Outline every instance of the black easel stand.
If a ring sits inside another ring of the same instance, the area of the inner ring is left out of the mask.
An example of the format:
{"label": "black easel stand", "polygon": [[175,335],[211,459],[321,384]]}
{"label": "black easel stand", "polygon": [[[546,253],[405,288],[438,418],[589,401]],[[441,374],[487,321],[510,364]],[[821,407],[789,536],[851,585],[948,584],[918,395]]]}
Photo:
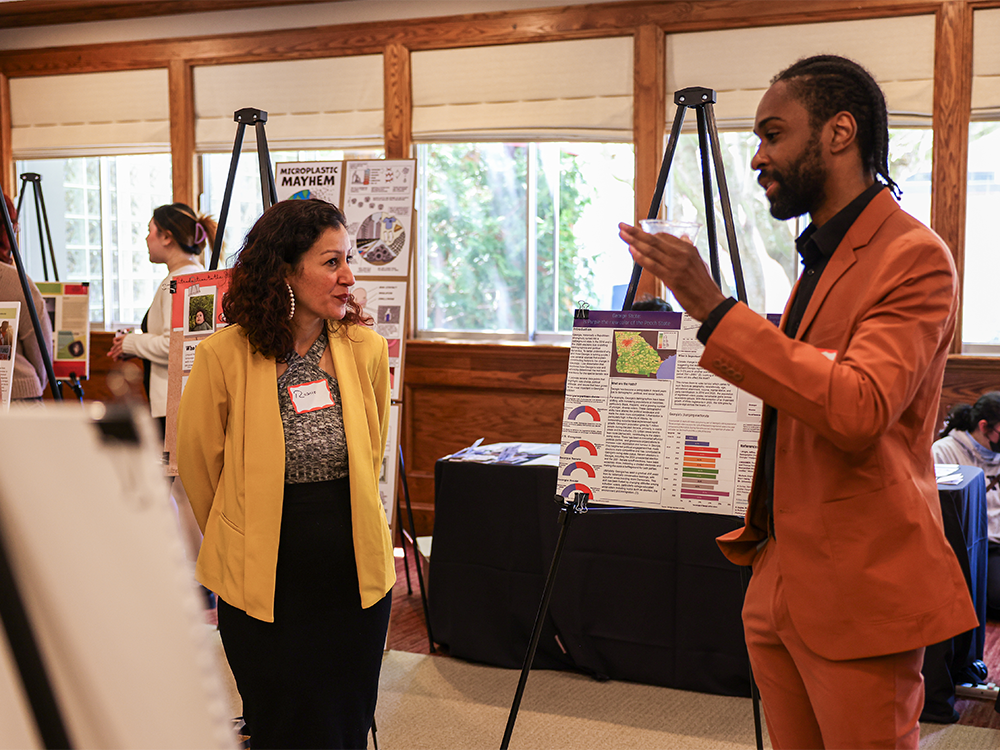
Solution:
{"label": "black easel stand", "polygon": [[0,209],[3,215],[4,230],[8,240],[15,266],[18,273],[26,308],[33,325],[35,336],[40,350],[54,400],[59,401],[63,400],[61,388],[61,382],[56,379],[51,359],[48,352],[48,348],[51,342],[45,342],[41,331],[41,327],[26,273],[14,234],[12,221],[5,201],[0,200]]}
{"label": "black easel stand", "polygon": [[260,172],[263,208],[264,212],[277,202],[276,188],[263,124],[267,121],[267,112],[258,109],[246,108],[234,112],[234,120],[238,125],[222,206],[220,212],[214,245],[209,270],[216,270],[218,266],[239,158],[246,126],[252,123],[255,127],[257,152]]}
{"label": "black easel stand", "polygon": [[27,186],[30,182],[32,186],[38,226],[39,242],[43,267],[43,278],[49,281],[48,267],[46,262],[45,245],[44,238],[48,241],[49,252],[52,263],[53,277],[54,281],[59,282],[59,278],[54,249],[41,183],[41,175],[37,173],[22,173],[20,177],[22,184],[17,206],[18,217],[22,216],[21,210]]}
{"label": "black easel stand", "polygon": [[[735,233],[735,229],[714,115],[715,91],[695,86],[675,92],[674,101],[677,107],[654,194],[647,218],[655,218],[658,214],[671,164],[687,107],[696,110],[710,256],[710,268],[716,284],[721,287],[721,272],[719,262],[710,163],[706,155],[710,147],[715,169],[739,301],[746,302],[746,293]],[[551,596],[566,536],[573,516],[587,512],[608,513],[638,513],[661,512],[655,509],[607,506],[587,507],[587,493],[577,492],[571,502],[556,494],[555,500],[562,505],[559,520],[561,527],[519,681],[500,748],[507,750]],[[762,730],[760,718],[759,695],[751,672],[750,677],[757,749],[763,750]],[[622,310],[631,310],[643,268],[635,263]],[[740,567],[744,594],[748,580],[745,568]],[[587,310],[576,314],[586,316]]]}

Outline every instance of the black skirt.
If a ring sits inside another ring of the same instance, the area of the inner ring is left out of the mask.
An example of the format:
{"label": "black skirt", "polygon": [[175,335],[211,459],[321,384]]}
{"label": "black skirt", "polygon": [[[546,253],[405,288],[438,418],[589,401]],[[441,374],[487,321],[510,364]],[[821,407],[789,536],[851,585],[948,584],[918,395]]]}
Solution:
{"label": "black skirt", "polygon": [[267,748],[365,748],[377,700],[378,681],[391,604],[391,593],[371,608],[362,610],[352,534],[349,482],[345,479],[285,486],[277,568],[273,624],[258,620],[219,599],[218,621],[222,641],[243,702],[244,719],[252,750]]}

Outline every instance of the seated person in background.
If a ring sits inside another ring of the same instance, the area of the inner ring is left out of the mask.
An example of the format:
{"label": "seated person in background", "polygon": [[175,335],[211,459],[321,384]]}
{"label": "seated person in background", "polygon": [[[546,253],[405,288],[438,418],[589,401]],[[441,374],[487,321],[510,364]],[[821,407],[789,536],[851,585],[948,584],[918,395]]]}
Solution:
{"label": "seated person in background", "polygon": [[[954,407],[947,419],[940,439],[931,445],[934,462],[974,466],[984,470],[988,488],[992,483],[992,479],[1000,473],[1000,390],[984,394],[973,405],[963,404]],[[995,485],[988,489],[986,498],[988,521],[987,612],[990,619],[1000,619],[1000,487]]]}

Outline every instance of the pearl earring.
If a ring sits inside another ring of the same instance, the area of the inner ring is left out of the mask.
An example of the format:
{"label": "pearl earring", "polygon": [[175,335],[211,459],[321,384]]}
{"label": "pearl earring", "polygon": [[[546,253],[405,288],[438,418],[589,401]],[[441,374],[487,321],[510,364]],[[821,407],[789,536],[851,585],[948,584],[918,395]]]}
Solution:
{"label": "pearl earring", "polygon": [[295,296],[292,287],[286,282],[290,299],[290,309],[288,317],[291,319],[294,317],[295,309]]}

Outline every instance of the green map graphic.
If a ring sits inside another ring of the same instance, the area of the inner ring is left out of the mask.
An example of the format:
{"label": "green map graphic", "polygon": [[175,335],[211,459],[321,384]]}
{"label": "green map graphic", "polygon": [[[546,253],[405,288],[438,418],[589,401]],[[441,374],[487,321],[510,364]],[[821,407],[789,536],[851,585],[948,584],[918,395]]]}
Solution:
{"label": "green map graphic", "polygon": [[617,355],[616,368],[619,373],[649,376],[655,374],[663,361],[654,348],[636,331],[615,331],[615,340]]}

